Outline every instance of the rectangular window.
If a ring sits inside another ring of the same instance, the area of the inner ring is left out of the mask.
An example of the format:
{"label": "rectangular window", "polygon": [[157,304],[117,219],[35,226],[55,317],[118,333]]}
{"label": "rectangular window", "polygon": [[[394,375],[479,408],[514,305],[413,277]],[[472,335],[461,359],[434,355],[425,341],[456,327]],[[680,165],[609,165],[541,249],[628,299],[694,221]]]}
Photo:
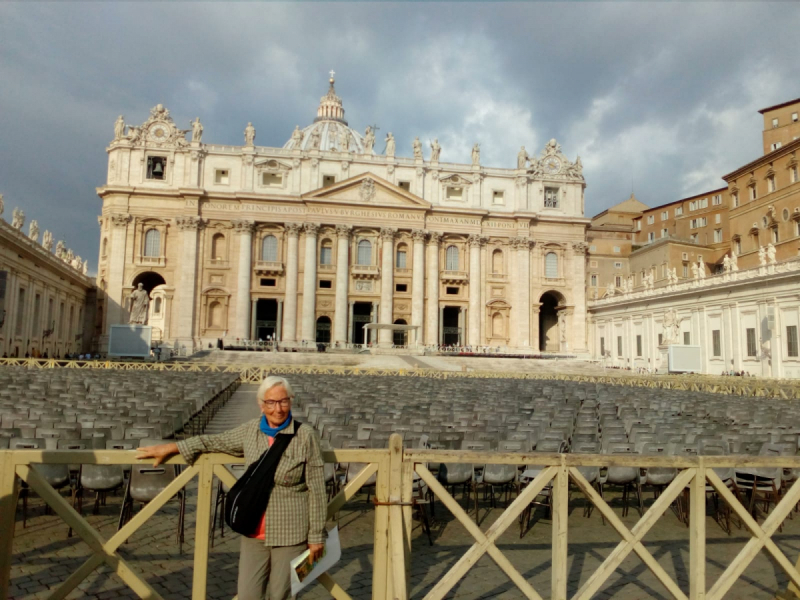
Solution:
{"label": "rectangular window", "polygon": [[721,194],[717,194],[712,197],[712,205],[720,205],[722,201],[722,198]]}
{"label": "rectangular window", "polygon": [[779,235],[778,228],[774,226],[771,230],[772,238],[772,243],[775,244],[779,243]]}
{"label": "rectangular window", "polygon": [[591,253],[592,252],[596,252],[597,250],[597,249],[596,245],[591,245],[589,249]]}
{"label": "rectangular window", "polygon": [[641,231],[641,227],[642,223],[641,220],[637,220],[636,223],[636,229],[637,231]]}
{"label": "rectangular window", "polygon": [[721,213],[719,213],[715,215],[715,224],[717,224],[721,223]]}
{"label": "rectangular window", "polygon": [[597,268],[598,266],[598,261],[590,261],[590,267],[593,268]]}
{"label": "rectangular window", "polygon": [[621,252],[621,248],[618,246],[614,246],[613,248],[613,252],[615,253],[619,253]]}
{"label": "rectangular window", "polygon": [[147,158],[147,173],[146,178],[153,180],[162,180],[166,179],[166,169],[167,161],[166,157],[160,156],[151,156]]}
{"label": "rectangular window", "polygon": [[681,216],[683,213],[683,207],[681,206],[677,206],[675,209],[675,216]]}
{"label": "rectangular window", "polygon": [[777,149],[781,148],[782,144],[781,142],[773,142],[770,147],[771,151],[777,150]]}
{"label": "rectangular window", "polygon": [[623,353],[623,340],[622,336],[617,336],[617,355],[618,357],[622,357]]}
{"label": "rectangular window", "polygon": [[215,183],[218,184],[225,185],[229,184],[229,169],[215,169]]}
{"label": "rectangular window", "polygon": [[798,182],[798,170],[797,166],[793,166],[790,170],[791,182],[794,183]]}
{"label": "rectangular window", "polygon": [[322,289],[332,289],[332,281],[330,280],[320,280],[319,283],[319,288]]}
{"label": "rectangular window", "polygon": [[598,279],[596,274],[591,274],[590,277],[590,286],[593,287],[597,287]]}
{"label": "rectangular window", "polygon": [[797,122],[798,120],[798,114],[797,112],[793,112],[791,116],[792,122]]}
{"label": "rectangular window", "polygon": [[604,337],[601,337],[600,340],[600,352],[601,356],[605,356],[605,341]]}
{"label": "rectangular window", "polygon": [[714,243],[718,243],[723,241],[723,236],[722,229],[717,229],[715,230],[714,231]]}
{"label": "rectangular window", "polygon": [[797,326],[786,326],[787,350],[787,357],[798,357],[798,330]]}
{"label": "rectangular window", "polygon": [[459,291],[459,287],[446,287],[446,294],[449,295],[458,295]]}
{"label": "rectangular window", "polygon": [[396,268],[400,268],[405,269],[407,266],[406,256],[407,254],[405,250],[398,250],[396,253]]}
{"label": "rectangular window", "polygon": [[398,183],[398,187],[410,192],[410,181],[401,181]]}
{"label": "rectangular window", "polygon": [[735,208],[739,206],[739,200],[738,193],[732,193],[731,196],[732,206]]}
{"label": "rectangular window", "polygon": [[757,199],[757,195],[756,186],[754,185],[749,187],[750,199],[751,201]]}
{"label": "rectangular window", "polygon": [[636,337],[637,357],[641,357],[642,355],[642,337],[641,335],[637,335]]}
{"label": "rectangular window", "polygon": [[396,292],[407,292],[408,290],[408,285],[406,284],[396,284],[395,289]]}
{"label": "rectangular window", "polygon": [[773,128],[777,128],[779,126],[779,122],[778,118],[773,118],[772,121],[772,126]]}
{"label": "rectangular window", "polygon": [[690,345],[691,343],[691,336],[690,332],[684,332],[683,335],[683,341],[684,345]]}
{"label": "rectangular window", "polygon": [[493,204],[503,204],[504,202],[504,191],[498,190],[494,190],[492,196]]}
{"label": "rectangular window", "polygon": [[332,186],[336,181],[336,177],[333,175],[323,175],[322,186],[323,188],[326,187]]}
{"label": "rectangular window", "polygon": [[621,287],[621,276],[615,276],[615,287],[617,288]]}
{"label": "rectangular window", "polygon": [[273,278],[261,278],[260,281],[260,285],[264,287],[274,287],[276,284],[276,280]]}
{"label": "rectangular window", "polygon": [[332,246],[324,246],[320,248],[320,265],[332,265]]}
{"label": "rectangular window", "polygon": [[452,200],[463,200],[463,188],[459,187],[448,187],[446,190],[446,198]]}
{"label": "rectangular window", "polygon": [[668,236],[668,229],[664,228],[661,231],[661,238],[667,238]]}
{"label": "rectangular window", "polygon": [[648,224],[653,224],[655,219],[655,216],[653,215],[649,215],[647,220]]}
{"label": "rectangular window", "polygon": [[660,333],[658,335],[658,345],[661,346],[663,342],[663,335],[664,334]]}
{"label": "rectangular window", "polygon": [[708,198],[704,198],[699,201],[699,203],[698,207],[701,208],[706,208],[708,205]]}
{"label": "rectangular window", "polygon": [[622,267],[622,263],[620,262],[615,262],[614,264],[614,268],[617,269],[621,269]]}
{"label": "rectangular window", "polygon": [[775,181],[775,177],[770,175],[767,179],[768,188],[768,192],[770,193],[775,191],[776,190]]}
{"label": "rectangular window", "polygon": [[655,232],[649,232],[648,235],[648,242],[652,242],[655,241]]}
{"label": "rectangular window", "polygon": [[669,217],[669,212],[668,210],[666,211],[662,211],[661,216],[661,220],[663,221],[668,219]]}
{"label": "rectangular window", "polygon": [[682,273],[683,278],[688,278],[688,276],[689,268],[688,263],[683,263],[683,270],[682,268],[683,275]]}
{"label": "rectangular window", "polygon": [[559,209],[559,188],[555,188],[547,187],[545,189],[545,193],[544,208],[552,208]]}
{"label": "rectangular window", "polygon": [[721,357],[721,330],[712,330],[712,353],[714,357]]}
{"label": "rectangular window", "polygon": [[692,211],[696,210],[697,208],[697,201],[690,201],[689,206],[689,210]]}
{"label": "rectangular window", "polygon": [[268,173],[264,172],[262,175],[262,185],[269,187],[282,187],[283,183],[283,175],[278,173]]}
{"label": "rectangular window", "polygon": [[746,328],[747,356],[752,357],[757,356],[756,339],[756,333],[755,328]]}
{"label": "rectangular window", "polygon": [[693,243],[698,243],[698,234],[696,233],[694,233],[690,235],[690,241]]}

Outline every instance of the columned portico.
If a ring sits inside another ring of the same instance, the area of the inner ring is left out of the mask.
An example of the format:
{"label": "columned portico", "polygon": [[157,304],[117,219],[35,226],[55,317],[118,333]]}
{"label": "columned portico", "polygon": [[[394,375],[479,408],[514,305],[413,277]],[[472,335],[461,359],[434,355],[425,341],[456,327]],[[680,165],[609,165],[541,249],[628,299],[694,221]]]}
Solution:
{"label": "columned portico", "polygon": [[317,260],[317,233],[319,229],[319,225],[315,223],[304,223],[303,227],[305,235],[305,251],[302,312],[301,335],[302,340],[313,342],[316,338],[315,327]]}
{"label": "columned portico", "polygon": [[439,244],[441,240],[441,234],[436,232],[431,232],[428,239],[426,268],[427,288],[427,322],[425,328],[425,343],[429,345],[441,345],[439,294]]}
{"label": "columned portico", "polygon": [[336,273],[335,306],[335,313],[333,338],[334,342],[344,343],[348,341],[348,310],[349,264],[349,241],[352,228],[346,225],[336,225],[337,240]]}
{"label": "columned portico", "polygon": [[252,311],[250,294],[252,267],[252,235],[255,225],[253,221],[243,220],[233,220],[232,225],[239,238],[239,255],[236,292],[237,296],[233,331],[231,333],[235,338],[244,339],[250,338],[250,320]]}
{"label": "columned portico", "polygon": [[297,223],[290,223],[286,225],[287,243],[287,263],[285,287],[286,291],[285,298],[283,333],[282,341],[291,343],[297,340],[297,321],[298,259],[299,233],[301,229],[301,225]]}
{"label": "columned portico", "polygon": [[424,337],[423,319],[424,311],[425,252],[425,243],[426,233],[421,230],[412,230],[412,237],[413,242],[412,275],[412,295],[411,318],[411,325],[419,327],[415,331],[414,340],[414,344],[418,346],[423,343]]}
{"label": "columned portico", "polygon": [[[381,228],[382,249],[381,272],[381,289],[380,314],[379,323],[384,324],[392,324],[393,320],[393,302],[394,286],[393,282],[394,266],[394,241],[396,230],[391,228]],[[378,335],[378,341],[381,346],[391,346],[392,342],[392,331],[387,329],[380,329]]]}

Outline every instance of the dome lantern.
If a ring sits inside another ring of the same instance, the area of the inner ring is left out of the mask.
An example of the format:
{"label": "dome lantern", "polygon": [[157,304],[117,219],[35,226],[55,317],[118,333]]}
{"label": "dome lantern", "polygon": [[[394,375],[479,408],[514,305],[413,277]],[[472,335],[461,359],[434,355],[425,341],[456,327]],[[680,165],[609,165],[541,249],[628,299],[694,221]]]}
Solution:
{"label": "dome lantern", "polygon": [[344,118],[344,111],[341,98],[336,93],[334,86],[335,81],[334,76],[335,72],[331,70],[329,82],[330,86],[327,94],[321,98],[316,117],[314,122],[325,121],[327,120],[334,121],[347,125],[347,121]]}

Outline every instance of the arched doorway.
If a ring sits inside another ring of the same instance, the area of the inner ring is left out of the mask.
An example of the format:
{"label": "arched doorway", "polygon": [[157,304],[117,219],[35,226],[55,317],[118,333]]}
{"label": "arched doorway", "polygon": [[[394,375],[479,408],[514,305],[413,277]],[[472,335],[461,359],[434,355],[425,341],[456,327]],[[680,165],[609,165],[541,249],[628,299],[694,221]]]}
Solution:
{"label": "arched doorway", "polygon": [[[395,330],[397,331],[393,331],[393,346],[404,347],[408,345],[407,339],[408,331],[399,331]],[[407,322],[403,319],[398,319],[393,323],[396,325],[407,325]]]}
{"label": "arched doorway", "polygon": [[316,322],[316,343],[329,344],[331,339],[331,321],[329,317],[325,316],[320,316]]}
{"label": "arched doorway", "polygon": [[540,297],[539,324],[539,349],[543,352],[556,352],[560,351],[560,337],[558,313],[559,307],[563,305],[563,296],[557,292],[551,291],[545,293]]}
{"label": "arched doorway", "polygon": [[139,283],[143,283],[143,288],[150,294],[154,288],[160,285],[164,285],[166,283],[163,277],[158,273],[150,271],[141,273],[135,277],[132,283],[133,288],[136,289]]}

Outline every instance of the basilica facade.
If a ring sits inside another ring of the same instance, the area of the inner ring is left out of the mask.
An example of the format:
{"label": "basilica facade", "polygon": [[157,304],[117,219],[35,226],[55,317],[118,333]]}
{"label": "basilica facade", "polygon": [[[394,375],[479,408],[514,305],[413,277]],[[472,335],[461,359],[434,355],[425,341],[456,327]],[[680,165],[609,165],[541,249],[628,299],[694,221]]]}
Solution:
{"label": "basilica facade", "polygon": [[158,104],[142,126],[128,126],[120,116],[109,148],[107,182],[97,190],[102,202],[98,283],[98,334],[101,350],[107,345],[110,326],[129,322],[130,296],[140,283],[150,296],[147,323],[153,327],[154,339],[191,351],[224,339],[228,345],[247,340],[277,340],[284,346],[372,344],[378,347],[451,345],[579,354],[588,352],[585,289],[587,220],[584,216],[584,181],[580,159],[570,162],[554,139],[535,157],[520,149],[515,169],[483,166],[477,143],[467,164],[441,162],[438,140],[425,149],[417,138],[404,154],[390,132],[376,148],[375,131],[368,127],[363,134],[350,127],[332,78],[311,125],[296,129],[283,147],[257,146],[255,126],[246,125],[243,146],[225,146],[206,141],[202,124],[196,119],[188,130],[179,130],[166,108]]}

